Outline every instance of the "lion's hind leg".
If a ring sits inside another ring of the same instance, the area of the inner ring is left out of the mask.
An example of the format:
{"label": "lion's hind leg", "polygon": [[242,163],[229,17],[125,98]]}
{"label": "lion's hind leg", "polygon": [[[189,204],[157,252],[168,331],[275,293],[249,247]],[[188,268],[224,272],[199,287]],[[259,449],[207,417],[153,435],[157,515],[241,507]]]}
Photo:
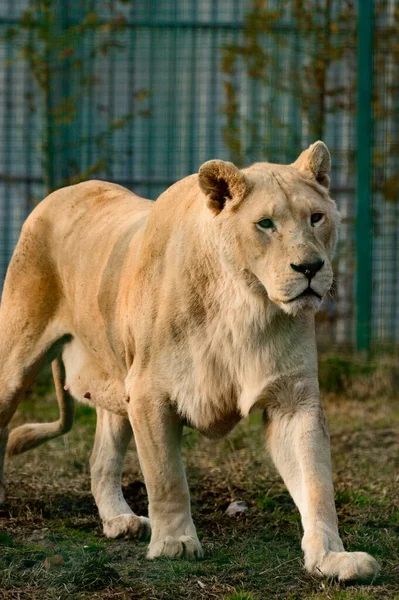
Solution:
{"label": "lion's hind leg", "polygon": [[40,228],[42,221],[38,220],[25,225],[16,249],[10,263],[4,285],[0,308],[0,505],[5,501],[4,463],[8,434],[8,425],[25,391],[31,384],[44,365],[56,357],[68,333],[65,320],[60,317],[60,308],[61,296],[58,287],[58,279],[54,273],[54,267],[49,261],[49,254],[41,231],[37,230],[36,225]]}
{"label": "lion's hind leg", "polygon": [[91,469],[91,487],[103,524],[104,536],[111,538],[125,537],[146,540],[150,538],[151,531],[149,519],[135,515],[124,499],[121,487],[121,477],[125,453],[132,436],[132,430],[128,419],[97,407],[97,423],[94,447],[90,461]]}
{"label": "lion's hind leg", "polygon": [[[13,316],[0,309],[0,505],[5,502],[4,462],[8,438],[8,425],[26,391],[46,363],[52,360],[57,352],[56,347],[58,342],[62,343],[63,337],[56,324],[47,326],[42,322],[36,323],[28,322],[28,327]],[[1,309],[5,309],[3,304]]]}
{"label": "lion's hind leg", "polygon": [[13,456],[34,448],[50,440],[65,434],[70,431],[74,421],[74,399],[65,388],[65,372],[60,355],[52,362],[52,370],[60,416],[57,421],[48,423],[27,423],[13,429],[10,433],[7,446],[7,456]]}

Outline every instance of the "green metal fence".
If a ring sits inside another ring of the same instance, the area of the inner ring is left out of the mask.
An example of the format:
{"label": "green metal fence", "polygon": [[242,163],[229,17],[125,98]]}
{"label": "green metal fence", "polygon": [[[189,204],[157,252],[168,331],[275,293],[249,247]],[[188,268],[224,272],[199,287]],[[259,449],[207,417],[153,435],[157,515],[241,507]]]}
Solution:
{"label": "green metal fence", "polygon": [[319,318],[320,343],[368,349],[380,345],[395,347],[399,341],[398,218],[399,178],[399,147],[398,42],[399,8],[396,0],[241,0],[109,0],[1,0],[0,5],[0,283],[27,211],[52,188],[91,177],[114,180],[153,200],[173,181],[195,171],[207,159],[219,157],[244,165],[256,160],[291,161],[310,143],[321,137],[329,146],[333,157],[332,193],[341,208],[342,224],[336,262],[337,290],[335,298],[327,300]]}

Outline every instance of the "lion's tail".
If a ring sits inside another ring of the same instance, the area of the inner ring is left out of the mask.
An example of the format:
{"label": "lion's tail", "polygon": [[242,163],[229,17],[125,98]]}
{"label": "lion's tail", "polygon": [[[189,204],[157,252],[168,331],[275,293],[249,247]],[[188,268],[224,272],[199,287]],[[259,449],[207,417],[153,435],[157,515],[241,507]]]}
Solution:
{"label": "lion's tail", "polygon": [[51,439],[58,437],[68,432],[72,427],[74,420],[74,401],[72,397],[64,388],[64,369],[61,357],[57,357],[52,363],[52,372],[54,381],[57,400],[59,406],[60,416],[57,422],[25,424],[16,428],[10,432],[7,448],[7,455],[11,456],[19,454],[36,447]]}

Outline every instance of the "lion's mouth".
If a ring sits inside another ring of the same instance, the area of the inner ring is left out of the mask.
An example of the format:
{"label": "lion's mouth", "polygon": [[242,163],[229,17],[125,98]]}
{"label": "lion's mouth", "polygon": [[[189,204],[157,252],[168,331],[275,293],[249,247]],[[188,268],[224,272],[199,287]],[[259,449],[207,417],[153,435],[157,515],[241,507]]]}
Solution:
{"label": "lion's mouth", "polygon": [[309,286],[305,290],[295,297],[287,301],[287,303],[290,303],[303,298],[310,297],[316,297],[321,300],[322,296],[320,295],[314,290]]}

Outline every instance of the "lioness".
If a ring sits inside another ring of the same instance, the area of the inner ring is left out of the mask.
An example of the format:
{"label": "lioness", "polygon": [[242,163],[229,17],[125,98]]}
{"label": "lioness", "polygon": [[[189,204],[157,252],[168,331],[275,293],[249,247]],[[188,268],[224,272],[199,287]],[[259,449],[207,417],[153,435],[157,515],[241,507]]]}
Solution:
{"label": "lioness", "polygon": [[[204,163],[198,173],[175,183],[154,203],[138,197],[120,186],[93,180],[56,191],[39,204],[26,221],[6,276],[0,313],[0,501],[5,502],[3,461],[7,443],[7,426],[22,395],[46,362],[51,361],[62,415],[57,423],[25,425],[10,432],[8,454],[20,453],[70,429],[73,418],[73,398],[96,407],[98,420],[91,466],[92,490],[107,537],[150,537],[147,557],[202,557],[202,550],[191,516],[188,489],[180,452],[182,428],[185,423],[211,436],[223,436],[255,408],[263,410],[265,435],[271,455],[300,511],[304,530],[302,545],[308,572],[344,580],[373,578],[379,570],[375,559],[363,552],[346,553],[338,532],[331,472],[329,437],[325,415],[319,399],[314,314],[332,284],[331,255],[335,246],[338,212],[328,193],[330,162],[329,151],[320,140],[305,150],[291,166],[259,163],[243,170],[219,159]],[[134,514],[123,498],[120,482],[123,459],[133,431],[149,497],[149,520]]]}

